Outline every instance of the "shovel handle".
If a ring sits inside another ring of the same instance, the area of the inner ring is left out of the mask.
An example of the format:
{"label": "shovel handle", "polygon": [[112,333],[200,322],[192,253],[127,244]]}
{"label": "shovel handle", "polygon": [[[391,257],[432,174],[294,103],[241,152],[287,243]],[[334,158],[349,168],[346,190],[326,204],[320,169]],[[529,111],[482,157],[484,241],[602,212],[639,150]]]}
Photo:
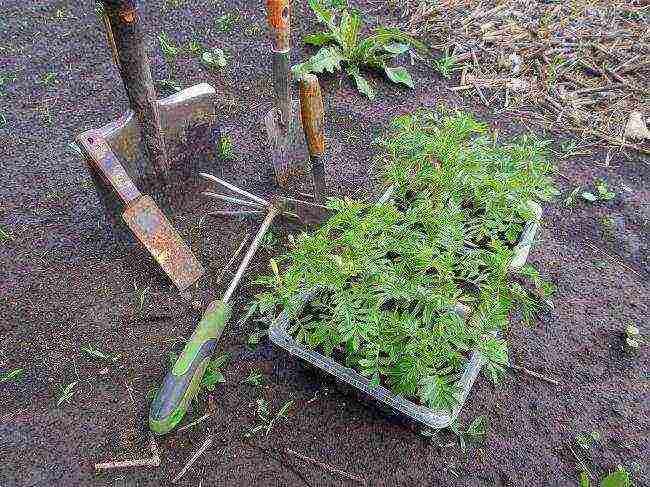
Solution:
{"label": "shovel handle", "polygon": [[153,167],[154,174],[165,177],[168,171],[169,161],[161,128],[161,121],[156,92],[153,83],[148,57],[146,53],[144,36],[137,0],[102,0],[104,7],[104,21],[107,33],[108,41],[125,87],[131,108],[139,125],[151,163]]}
{"label": "shovel handle", "polygon": [[290,29],[291,7],[290,0],[266,0],[267,14],[267,18],[270,30],[271,41],[275,52],[284,52],[290,50]]}
{"label": "shovel handle", "polygon": [[224,328],[230,317],[231,309],[224,301],[214,301],[208,307],[198,325],[172,369],[166,376],[151,405],[149,419],[150,430],[155,434],[162,435],[171,431],[183,418],[192,400],[196,395],[200,388],[203,377]]}
{"label": "shovel handle", "polygon": [[325,147],[324,120],[324,111],[322,95],[318,79],[314,74],[305,74],[301,79],[299,85],[301,113],[302,123],[309,151],[312,168],[312,175],[314,187],[315,202],[320,203],[324,202],[326,188],[325,181],[324,159]]}
{"label": "shovel handle", "polygon": [[301,113],[302,122],[309,150],[310,156],[323,156],[325,149],[324,124],[324,109],[322,96],[319,82],[317,77],[312,74],[306,74],[301,77],[299,86]]}

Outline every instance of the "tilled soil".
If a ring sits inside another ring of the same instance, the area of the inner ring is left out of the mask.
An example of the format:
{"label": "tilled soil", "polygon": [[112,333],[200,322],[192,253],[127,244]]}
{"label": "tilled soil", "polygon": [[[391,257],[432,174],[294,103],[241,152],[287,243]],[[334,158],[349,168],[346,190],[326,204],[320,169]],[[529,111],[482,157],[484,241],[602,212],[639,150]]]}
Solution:
{"label": "tilled soil", "polygon": [[[175,222],[208,271],[191,296],[180,297],[142,251],[117,245],[105,228],[103,214],[85,164],[68,144],[77,133],[116,118],[126,109],[127,102],[92,2],[0,0],[1,74],[15,75],[0,103],[7,124],[0,125],[0,161],[3,177],[0,225],[12,235],[1,244],[0,370],[25,369],[21,380],[0,383],[4,408],[0,416],[1,486],[166,485],[210,433],[215,442],[178,484],[183,485],[246,486],[257,485],[358,485],[358,481],[290,455],[287,448],[368,481],[369,485],[530,486],[577,485],[578,465],[569,444],[597,477],[621,464],[634,471],[635,485],[648,485],[648,354],[632,359],[621,351],[621,330],[633,323],[648,333],[650,161],[634,154],[594,152],[589,156],[560,158],[561,132],[543,135],[556,141],[558,184],[566,197],[575,186],[592,187],[595,178],[604,177],[617,194],[613,202],[564,206],[564,197],[545,207],[544,227],[530,258],[558,287],[554,309],[545,313],[533,327],[514,325],[508,335],[514,362],[561,380],[560,387],[524,376],[508,376],[498,388],[480,378],[460,416],[462,426],[483,413],[491,422],[485,443],[463,452],[450,434],[430,443],[412,426],[339,389],[334,381],[319,376],[265,341],[252,352],[245,343],[256,325],[232,319],[219,344],[233,358],[224,369],[227,382],[197,404],[186,422],[199,418],[212,403],[215,415],[199,425],[160,439],[161,467],[95,474],[95,462],[149,456],[145,424],[149,391],[158,385],[169,367],[168,354],[181,349],[208,302],[222,293],[234,269],[218,278],[245,236],[254,233],[258,224],[189,214]],[[225,178],[260,195],[273,193],[273,176],[261,121],[272,102],[264,13],[259,2],[198,0],[170,9],[171,2],[143,1],[154,79],[172,78],[187,86],[207,80],[218,92],[217,116],[234,140],[236,160],[222,162],[219,172]],[[506,138],[529,128],[527,120],[508,120],[457,98],[430,68],[422,64],[412,67],[416,90],[402,90],[373,75],[379,93],[376,102],[367,101],[341,76],[322,77],[332,158],[326,173],[332,194],[366,197],[378,192],[371,179],[375,149],[370,143],[395,115],[443,103],[472,110]],[[235,314],[241,314],[257,289],[249,283],[256,274],[268,271],[268,258],[279,251],[291,228],[280,222],[275,229],[280,245],[259,251],[234,299]],[[267,436],[243,438],[255,423],[256,399],[266,398],[273,413],[289,400],[295,401],[287,420],[278,421]],[[208,71],[185,49],[192,36],[225,51],[230,63],[223,71]],[[156,38],[164,30],[185,50],[171,63],[162,59]],[[317,28],[301,2],[295,2],[294,39]],[[122,356],[113,364],[92,359],[79,350],[87,345]],[[599,430],[602,440],[585,452],[575,445],[575,435]],[[213,19],[230,11],[238,17],[231,32],[217,32]],[[252,369],[263,369],[268,380],[261,389],[242,383]],[[71,400],[57,407],[60,387],[77,381]],[[38,84],[45,72],[57,72],[54,84]],[[300,45],[294,58],[304,58],[311,50]]]}

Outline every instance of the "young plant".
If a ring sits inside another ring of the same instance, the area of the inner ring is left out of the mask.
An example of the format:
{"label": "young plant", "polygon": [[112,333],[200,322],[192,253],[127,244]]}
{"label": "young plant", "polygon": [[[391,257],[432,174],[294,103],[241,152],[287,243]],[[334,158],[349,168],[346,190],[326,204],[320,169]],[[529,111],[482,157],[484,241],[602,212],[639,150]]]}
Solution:
{"label": "young plant", "polygon": [[179,54],[179,50],[174,41],[166,32],[161,32],[158,36],[159,45],[164,56],[168,61],[173,59]]}
{"label": "young plant", "polygon": [[24,369],[20,368],[16,368],[4,374],[0,377],[0,383],[12,381],[17,382],[21,378],[24,373]]}
{"label": "young plant", "polygon": [[320,23],[327,27],[327,31],[306,35],[303,42],[321,48],[316,54],[305,62],[293,66],[292,71],[297,78],[304,73],[321,73],[325,71],[332,73],[336,70],[344,70],[354,80],[358,90],[372,100],[375,96],[375,92],[369,82],[361,73],[361,68],[365,67],[384,72],[391,81],[413,88],[414,83],[408,71],[402,67],[395,67],[388,65],[395,57],[408,51],[412,46],[422,49],[427,49],[411,36],[395,28],[386,28],[382,27],[375,29],[373,34],[365,38],[360,38],[363,22],[359,12],[344,8],[340,10],[341,17],[338,23],[336,17],[339,12],[338,8],[325,8],[319,0],[308,0],[309,5]]}
{"label": "young plant", "polygon": [[582,198],[586,200],[591,202],[604,201],[609,201],[615,198],[616,194],[612,191],[609,188],[606,181],[602,179],[597,179],[594,184],[596,190],[595,194],[591,192],[585,192],[587,191],[581,193]]}
{"label": "young plant", "polygon": [[[423,112],[394,119],[391,136],[377,141],[383,150],[381,161],[382,179],[394,188],[392,201],[377,206],[349,199],[329,199],[328,206],[335,214],[312,234],[298,235],[288,253],[271,262],[273,273],[257,280],[268,289],[257,296],[261,314],[286,312],[292,322],[288,330],[298,343],[327,355],[368,377],[372,386],[382,385],[396,393],[431,408],[451,410],[458,401],[457,383],[472,350],[479,350],[487,359],[485,373],[496,383],[509,363],[507,342],[494,336],[495,331],[508,329],[509,315],[519,310],[529,322],[541,307],[540,296],[510,279],[509,270],[515,247],[527,221],[533,218],[530,201],[550,199],[556,191],[548,175],[552,168],[545,155],[548,142],[527,136],[501,146],[485,135],[485,127],[464,113],[450,115]],[[304,310],[300,306],[304,291],[314,291],[314,296]],[[463,318],[454,310],[459,303],[473,310]],[[529,267],[523,272],[541,284],[540,276]]]}

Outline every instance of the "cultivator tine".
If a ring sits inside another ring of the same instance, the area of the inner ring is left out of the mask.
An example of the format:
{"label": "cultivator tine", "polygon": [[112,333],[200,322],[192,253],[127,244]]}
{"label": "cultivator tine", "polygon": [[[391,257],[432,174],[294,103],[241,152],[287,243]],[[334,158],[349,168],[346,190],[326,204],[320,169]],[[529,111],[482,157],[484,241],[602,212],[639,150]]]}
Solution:
{"label": "cultivator tine", "polygon": [[248,198],[258,203],[258,206],[268,207],[272,204],[264,199],[254,195],[232,184],[218,178],[212,175],[205,173],[200,173],[200,176],[205,179],[215,182],[223,186],[232,191]]}
{"label": "cultivator tine", "polygon": [[265,208],[257,202],[253,202],[220,194],[210,192],[205,192],[201,193],[205,196],[236,204],[257,208]]}
{"label": "cultivator tine", "polygon": [[220,211],[215,211],[208,213],[212,215],[231,217],[256,217],[264,215],[264,211],[261,210],[257,211],[242,210],[236,211],[218,210]]}

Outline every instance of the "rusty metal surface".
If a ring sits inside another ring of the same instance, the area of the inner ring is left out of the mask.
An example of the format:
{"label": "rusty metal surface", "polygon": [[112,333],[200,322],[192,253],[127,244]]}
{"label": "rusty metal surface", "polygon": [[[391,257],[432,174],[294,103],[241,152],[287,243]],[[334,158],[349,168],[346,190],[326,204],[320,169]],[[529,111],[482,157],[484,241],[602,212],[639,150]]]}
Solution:
{"label": "rusty metal surface", "polygon": [[179,233],[175,230],[150,196],[143,195],[128,205],[122,216],[127,225],[138,239],[148,250],[178,289],[182,291],[186,289],[203,275],[205,270],[182,239]]}
{"label": "rusty metal surface", "polygon": [[299,104],[298,100],[293,100],[292,114],[288,127],[282,127],[279,122],[276,108],[269,111],[264,120],[269,144],[271,161],[274,168],[277,183],[281,188],[289,189],[291,185],[291,180],[304,173],[309,161],[309,156],[301,121]]}
{"label": "rusty metal surface", "polygon": [[142,195],[128,174],[99,131],[92,130],[82,134],[77,140],[86,156],[86,159],[99,174],[102,178],[103,182],[116,192],[122,203],[126,205]]}
{"label": "rusty metal surface", "polygon": [[201,186],[196,174],[201,171],[214,172],[218,162],[216,148],[217,137],[215,109],[216,92],[208,83],[201,83],[185,89],[178,93],[158,101],[162,130],[170,162],[167,185],[147,172],[146,148],[132,111],[127,111],[122,117],[105,125],[98,129],[124,167],[127,173],[142,192],[151,195],[163,209],[171,208],[170,215],[193,202],[186,197]]}

